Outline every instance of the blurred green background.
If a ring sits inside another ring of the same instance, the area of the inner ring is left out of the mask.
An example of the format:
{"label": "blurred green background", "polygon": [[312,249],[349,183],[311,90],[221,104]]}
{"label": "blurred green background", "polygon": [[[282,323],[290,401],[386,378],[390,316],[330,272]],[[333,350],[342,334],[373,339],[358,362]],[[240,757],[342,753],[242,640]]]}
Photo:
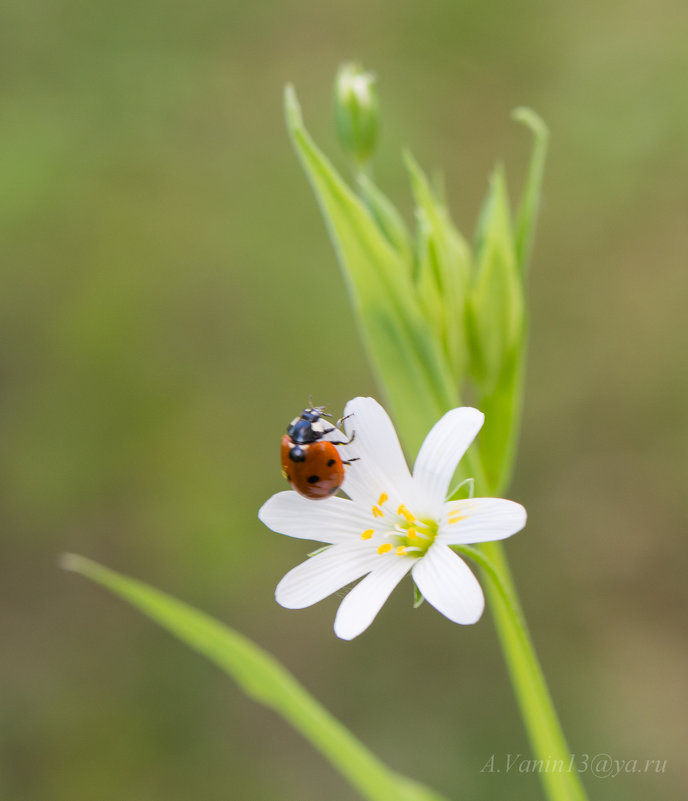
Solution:
{"label": "blurred green background", "polygon": [[672,801],[688,794],[683,768],[688,687],[686,624],[686,264],[688,8],[684,2],[510,3],[369,0],[344,3],[125,0],[119,3],[6,0],[0,13],[0,211],[2,282],[0,293],[0,798],[15,801],[353,800],[355,793],[287,725],[245,699],[226,677],[107,593],[55,567],[59,552],[77,551],[164,589],[230,623],[271,650],[341,719],[391,765],[461,800],[538,799],[537,776],[480,772],[492,754],[503,769],[507,754],[529,753],[488,614],[473,628],[456,628],[427,606],[412,611],[410,583],[398,589],[370,631],[348,644],[331,633],[337,597],[302,612],[285,611],[272,600],[275,583],[304,556],[304,544],[268,532],[255,518],[260,503],[283,487],[276,451],[283,428],[310,395],[336,410],[356,394],[377,394],[319,213],[284,132],[280,91],[293,80],[315,139],[337,158],[330,89],[338,63],[354,57],[378,73],[384,119],[376,178],[410,218],[411,200],[399,152],[408,145],[426,168],[443,167],[455,220],[470,235],[494,160],[505,158],[514,197],[524,173],[530,137],[509,119],[515,105],[529,104],[550,123],[552,142],[532,275],[532,330],[525,423],[517,479],[510,495],[529,507],[529,527],[507,545],[537,646],[574,752],[667,761],[665,773],[585,779],[593,798]]}

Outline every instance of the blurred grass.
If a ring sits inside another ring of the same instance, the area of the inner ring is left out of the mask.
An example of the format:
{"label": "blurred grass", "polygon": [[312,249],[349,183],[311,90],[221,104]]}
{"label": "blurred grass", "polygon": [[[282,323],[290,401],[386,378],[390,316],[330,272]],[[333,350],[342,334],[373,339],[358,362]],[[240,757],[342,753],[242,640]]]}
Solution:
{"label": "blurred grass", "polygon": [[329,87],[339,61],[354,57],[379,74],[385,122],[377,178],[408,214],[412,205],[399,151],[407,144],[426,167],[442,166],[455,217],[470,234],[494,159],[505,157],[514,190],[523,174],[528,139],[509,114],[520,103],[535,107],[552,129],[552,146],[532,277],[533,328],[524,437],[513,496],[530,508],[529,529],[508,546],[538,647],[575,752],[668,761],[667,773],[586,780],[592,795],[610,799],[672,801],[688,792],[681,770],[686,690],[685,581],[686,330],[683,307],[688,285],[685,213],[688,55],[684,41],[688,10],[676,0],[600,4],[355,2],[334,8],[311,2],[274,3],[9,3],[0,10],[0,265],[0,633],[0,797],[21,801],[244,799],[259,801],[354,798],[338,777],[279,721],[246,701],[222,676],[127,609],[55,568],[58,552],[78,551],[160,587],[226,620],[279,656],[320,699],[389,763],[457,798],[537,797],[537,777],[479,773],[491,754],[528,753],[489,621],[458,631],[427,607],[410,614],[411,588],[402,586],[369,633],[347,646],[330,631],[337,598],[300,613],[280,609],[271,598],[276,580],[303,556],[303,545],[263,531],[254,514],[266,496],[282,487],[275,448],[284,424],[310,395],[337,410],[351,395],[375,393],[323,225],[283,129],[280,96],[287,79],[296,84],[310,129],[328,151],[336,156]]}

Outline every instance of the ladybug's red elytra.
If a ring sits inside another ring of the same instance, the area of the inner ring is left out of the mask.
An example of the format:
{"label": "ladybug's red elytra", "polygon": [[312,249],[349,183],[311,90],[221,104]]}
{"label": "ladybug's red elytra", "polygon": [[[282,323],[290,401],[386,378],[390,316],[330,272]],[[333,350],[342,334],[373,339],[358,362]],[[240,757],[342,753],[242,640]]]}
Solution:
{"label": "ladybug's red elytra", "polygon": [[329,426],[322,418],[327,415],[324,411],[324,407],[308,407],[296,418],[289,425],[281,443],[281,453],[282,473],[296,492],[311,500],[325,499],[332,496],[342,485],[345,475],[344,466],[357,459],[342,460],[336,446],[349,444],[354,438],[354,433],[348,441],[337,442],[324,439],[327,434],[339,430],[334,426]]}

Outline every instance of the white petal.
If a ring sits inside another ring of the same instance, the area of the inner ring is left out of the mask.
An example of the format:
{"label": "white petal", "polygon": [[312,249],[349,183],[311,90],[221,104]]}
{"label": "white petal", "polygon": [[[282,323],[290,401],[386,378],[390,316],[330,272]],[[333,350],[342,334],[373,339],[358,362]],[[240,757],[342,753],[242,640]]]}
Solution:
{"label": "white petal", "polygon": [[336,497],[315,501],[307,499],[293,491],[284,491],[273,496],[259,509],[258,518],[274,532],[297,538],[330,543],[346,542],[359,537],[362,532],[370,527],[370,513],[365,513],[351,501]]}
{"label": "white petal", "polygon": [[476,409],[469,407],[460,407],[447,412],[433,427],[423,443],[416,459],[413,476],[417,486],[418,498],[424,500],[427,508],[416,513],[431,514],[436,512],[445,501],[451,479],[459,461],[479,431],[484,421],[484,415]]}
{"label": "white petal", "polygon": [[377,502],[383,492],[389,496],[391,505],[395,508],[408,497],[411,485],[411,477],[396,433],[390,418],[380,404],[370,397],[359,397],[350,401],[345,408],[345,415],[351,415],[344,423],[348,437],[354,436],[354,440],[350,446],[339,447],[344,459],[357,458],[346,470],[345,482],[342,488],[356,503],[368,509]]}
{"label": "white petal", "polygon": [[320,601],[370,571],[376,563],[377,553],[364,543],[356,543],[352,545],[335,545],[305,561],[287,573],[279,583],[274,596],[279,604],[290,609],[304,608]]}
{"label": "white petal", "polygon": [[350,591],[340,605],[336,616],[334,628],[336,636],[348,641],[359,635],[369,626],[392,591],[414,564],[414,559],[389,554],[381,556],[374,570]]}
{"label": "white petal", "polygon": [[525,508],[516,502],[495,498],[475,498],[446,503],[436,540],[447,545],[470,544],[504,539],[519,531],[525,526],[527,516]]}
{"label": "white petal", "polygon": [[480,584],[464,561],[446,546],[435,541],[426,554],[414,565],[412,576],[421,593],[427,601],[450,620],[460,624],[471,624],[477,622],[484,610],[484,597]]}

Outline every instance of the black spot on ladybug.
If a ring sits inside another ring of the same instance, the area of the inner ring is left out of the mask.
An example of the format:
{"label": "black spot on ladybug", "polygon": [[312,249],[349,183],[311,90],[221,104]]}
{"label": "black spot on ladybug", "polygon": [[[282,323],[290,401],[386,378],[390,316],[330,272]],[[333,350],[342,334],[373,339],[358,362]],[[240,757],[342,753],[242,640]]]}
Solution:
{"label": "black spot on ladybug", "polygon": [[297,462],[304,462],[306,459],[306,454],[303,448],[297,446],[292,448],[289,452],[289,457],[292,461]]}
{"label": "black spot on ladybug", "polygon": [[327,466],[329,467],[333,466],[336,462],[335,463],[335,459],[331,459],[327,462]]}
{"label": "black spot on ladybug", "polygon": [[312,476],[308,476],[307,481],[308,483],[313,484],[317,483],[320,481],[320,477],[317,475],[310,475]]}

